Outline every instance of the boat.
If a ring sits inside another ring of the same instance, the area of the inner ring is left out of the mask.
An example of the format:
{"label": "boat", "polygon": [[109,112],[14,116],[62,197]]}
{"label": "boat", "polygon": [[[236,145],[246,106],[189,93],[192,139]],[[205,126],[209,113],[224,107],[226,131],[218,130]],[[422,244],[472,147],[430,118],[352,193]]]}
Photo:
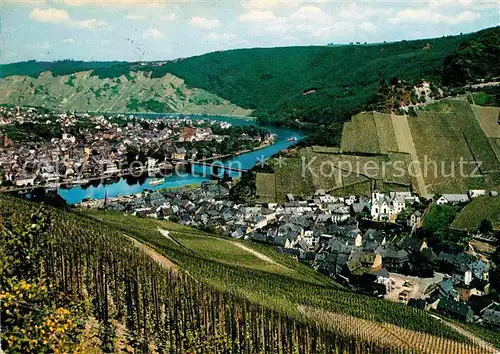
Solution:
{"label": "boat", "polygon": [[148,183],[152,186],[155,186],[160,185],[164,183],[164,179],[156,179],[154,180],[153,180],[150,182]]}
{"label": "boat", "polygon": [[296,141],[297,139],[297,137],[295,136],[288,138],[288,141]]}

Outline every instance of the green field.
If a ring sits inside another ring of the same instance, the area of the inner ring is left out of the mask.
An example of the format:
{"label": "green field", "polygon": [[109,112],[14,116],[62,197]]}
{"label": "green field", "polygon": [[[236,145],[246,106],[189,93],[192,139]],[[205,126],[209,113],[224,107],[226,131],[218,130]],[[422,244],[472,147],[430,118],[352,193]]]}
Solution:
{"label": "green field", "polygon": [[491,221],[495,229],[500,229],[500,197],[488,197],[484,196],[473,199],[458,215],[452,224],[452,227],[460,229],[477,230],[478,227],[481,221],[485,219]]}
{"label": "green field", "polygon": [[[315,191],[315,188],[312,175],[309,170],[302,168],[302,159],[298,157],[286,158],[283,164],[273,166],[275,173],[275,178],[276,202],[282,202],[286,200],[286,196],[289,192],[296,196],[307,197],[313,195]],[[257,187],[258,189],[262,187]]]}
{"label": "green field", "polygon": [[[373,184],[380,188],[385,188],[389,191],[409,190],[411,183],[411,178],[408,172],[408,164],[410,160],[410,155],[405,153],[391,152],[387,154],[371,155],[362,155],[334,153],[327,153],[332,149],[318,149],[318,147],[308,147],[297,150],[297,156],[282,159],[282,164],[276,162],[273,167],[275,174],[258,174],[256,179],[257,195],[266,196],[274,190],[276,194],[277,201],[285,201],[287,193],[304,197],[311,197],[317,189],[322,189],[341,196],[350,195],[370,195]],[[273,175],[276,179],[273,187]]]}
{"label": "green field", "polygon": [[500,107],[483,107],[475,105],[472,105],[472,109],[476,116],[486,137],[491,138],[500,138],[500,126],[498,123],[500,112]]}
{"label": "green field", "polygon": [[[284,201],[286,193],[309,197],[318,189],[323,189],[339,195],[343,195],[355,193],[369,195],[374,181],[377,188],[389,191],[408,190],[411,185],[418,194],[425,195],[448,193],[462,193],[472,189],[496,190],[500,188],[500,138],[495,137],[500,130],[497,126],[495,115],[499,108],[489,107],[485,110],[481,107],[472,107],[467,101],[452,99],[433,103],[418,110],[416,117],[391,115],[374,112],[364,113],[354,116],[351,121],[344,124],[343,136],[340,149],[315,146],[299,149],[295,157],[285,159],[285,166],[275,166],[276,182],[273,187],[271,176],[259,176],[256,184],[260,194],[267,200],[266,196],[275,193],[278,201]],[[310,167],[303,174],[304,166]]]}
{"label": "green field", "polygon": [[[161,340],[169,346],[193,348],[200,340],[195,327],[202,321],[183,318],[163,322],[158,320],[162,314],[157,305],[165,303],[167,309],[181,309],[180,314],[195,306],[199,311],[206,305],[219,311],[231,310],[231,300],[248,302],[234,304],[238,308],[272,312],[271,317],[278,316],[302,323],[311,319],[303,310],[307,308],[315,311],[316,315],[339,314],[350,316],[350,321],[365,320],[364,324],[380,332],[389,324],[468,344],[463,336],[432,318],[425,312],[408,306],[358,294],[342,288],[331,279],[290,257],[278,254],[272,247],[229,239],[169,222],[100,211],[71,211],[45,207],[50,225],[49,233],[54,239],[47,254],[56,257],[57,262],[48,263],[59,288],[81,293],[81,288],[84,283],[85,314],[89,316],[102,316],[94,329],[96,335],[86,334],[84,340],[106,341],[107,351],[128,343],[138,349],[146,338]],[[36,205],[16,198],[0,195],[0,218],[8,217],[8,224],[16,228],[28,222]],[[177,334],[185,343],[169,344],[168,335],[177,326],[189,326],[187,330],[195,332]],[[348,329],[354,339],[366,338],[356,331]],[[173,273],[163,266],[171,261],[175,264]],[[440,338],[426,337],[428,341],[440,342]],[[232,316],[226,316],[223,323],[232,321]],[[103,297],[109,287],[111,298]],[[107,335],[100,332],[107,329],[113,331]],[[168,236],[160,232],[158,228],[168,231]],[[128,238],[133,238],[143,243],[131,242]],[[107,315],[113,322],[106,325]]]}
{"label": "green field", "polygon": [[351,121],[344,124],[343,138],[341,145],[341,150],[345,152],[359,152],[376,154],[381,152],[381,145],[379,142],[379,138],[377,134],[378,130],[377,130],[373,113],[362,113],[352,117]]}

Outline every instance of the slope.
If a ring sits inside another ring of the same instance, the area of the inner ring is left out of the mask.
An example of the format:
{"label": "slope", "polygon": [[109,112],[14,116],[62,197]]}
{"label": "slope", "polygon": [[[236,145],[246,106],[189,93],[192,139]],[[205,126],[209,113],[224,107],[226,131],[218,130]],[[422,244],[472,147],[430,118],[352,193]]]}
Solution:
{"label": "slope", "polygon": [[477,34],[470,35],[369,45],[349,45],[326,47],[299,47],[248,49],[218,52],[167,63],[160,69],[183,78],[189,86],[204,88],[243,107],[256,109],[255,114],[265,122],[268,120],[280,122],[297,119],[309,122],[329,123],[346,120],[371,100],[378,90],[381,77],[388,80],[394,77],[411,82],[424,79],[440,78],[442,65],[445,58],[456,50],[460,44]]}
{"label": "slope", "polygon": [[242,109],[215,95],[199,89],[193,89],[186,87],[183,80],[169,74],[159,78],[150,78],[146,72],[133,72],[111,79],[92,75],[92,71],[86,71],[62,76],[54,76],[49,72],[44,72],[35,78],[24,76],[10,76],[0,80],[0,103],[22,105],[39,106],[60,111],[72,110],[81,111],[114,112],[171,112],[237,115],[243,116],[249,115],[252,111]]}
{"label": "slope", "polygon": [[[34,62],[10,64],[0,67],[0,77],[15,75],[28,75],[35,78],[43,71],[50,70],[56,75],[68,75],[75,72],[92,70],[92,75],[104,79],[115,79],[132,71],[150,73],[152,78],[161,78],[170,73],[183,79],[189,87],[203,89],[247,109],[255,110],[254,114],[267,123],[284,123],[289,124],[295,120],[327,124],[345,121],[371,103],[373,107],[381,79],[387,81],[394,77],[410,82],[419,82],[423,79],[441,81],[443,62],[462,45],[473,40],[486,41],[491,35],[496,36],[495,28],[471,34],[438,38],[389,43],[299,47],[242,49],[216,52],[190,58],[164,62],[136,63],[110,62],[81,62],[65,61],[53,63],[39,63],[38,71]],[[482,56],[489,55],[489,47],[482,51]],[[91,102],[89,110],[98,110],[95,104]],[[126,102],[133,97],[125,97]]]}
{"label": "slope", "polygon": [[[329,278],[287,256],[279,254],[269,247],[253,243],[243,243],[247,247],[266,256],[282,266],[278,267],[265,261],[237,247],[231,247],[226,239],[218,239],[205,232],[165,221],[139,218],[114,213],[90,211],[86,214],[98,222],[122,231],[147,244],[163,254],[199,281],[205,282],[219,289],[239,294],[261,305],[283,310],[288,313],[300,313],[298,305],[304,305],[374,321],[386,322],[405,328],[438,335],[453,339],[459,339],[454,332],[439,324],[423,312],[410,307],[361,295],[342,289]],[[182,246],[176,245],[156,231],[158,226],[168,230],[171,237]]]}
{"label": "slope", "polygon": [[353,117],[351,121],[345,123],[341,144],[341,150],[354,155],[376,155],[372,159],[379,159],[381,155],[391,156],[395,152],[405,161],[404,165],[408,166],[412,185],[419,194],[424,195],[439,193],[462,193],[470,189],[497,189],[499,185],[500,159],[499,131],[497,121],[499,109],[495,107],[480,107],[469,104],[466,100],[456,99],[446,99],[423,107],[416,112],[416,116],[408,116],[386,115],[374,112],[363,113]]}
{"label": "slope", "polygon": [[[366,338],[356,329],[358,323],[381,331],[386,324],[408,338],[415,336],[402,328],[435,335],[418,337],[447,348],[443,353],[453,353],[452,348],[463,347],[455,342],[467,342],[464,338],[417,309],[341,290],[328,279],[294,260],[278,254],[266,247],[251,244],[244,247],[253,249],[241,263],[241,248],[237,247],[229,251],[220,249],[220,242],[229,242],[203,232],[171,223],[100,212],[83,213],[46,208],[52,240],[41,261],[56,290],[86,301],[78,304],[84,313],[95,316],[98,321],[96,332],[105,352],[113,352],[116,345],[129,345],[141,353],[146,346],[162,348],[175,353],[194,352],[239,352],[238,348],[252,346],[254,352],[266,351],[261,346],[276,345],[284,354],[293,352],[298,340],[287,335],[302,330],[304,352],[349,352],[342,344],[371,347],[370,352],[382,352],[382,348],[391,348],[398,352],[399,345],[389,345],[377,337]],[[18,228],[33,219],[31,212],[37,205],[3,195],[0,198],[0,210],[8,224]],[[313,318],[304,317],[301,310],[304,306],[315,309],[317,314],[337,313],[350,319],[341,330],[321,325]],[[252,258],[257,253],[283,266],[272,269],[258,257]],[[165,256],[179,266],[179,270],[171,271],[165,265]],[[173,242],[158,232],[158,226],[169,229]],[[144,247],[137,247],[137,242],[128,242],[128,235],[144,243]],[[405,347],[416,348],[418,343],[409,340]],[[478,347],[468,347],[470,353],[482,352]],[[269,344],[270,338],[278,338],[278,344]],[[266,318],[266,330],[260,331],[263,325],[262,318]],[[305,333],[313,333],[314,345]],[[124,332],[118,342],[115,333]],[[260,263],[264,268],[247,268],[252,264],[258,267]],[[242,335],[231,337],[236,331]],[[11,326],[3,327],[10,332]],[[365,319],[356,323],[356,318]],[[279,336],[281,330],[285,337]]]}

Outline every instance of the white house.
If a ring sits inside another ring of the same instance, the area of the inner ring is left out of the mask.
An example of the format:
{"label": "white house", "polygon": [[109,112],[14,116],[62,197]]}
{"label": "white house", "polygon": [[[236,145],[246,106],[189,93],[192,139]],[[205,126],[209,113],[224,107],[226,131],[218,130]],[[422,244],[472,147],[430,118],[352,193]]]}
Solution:
{"label": "white house", "polygon": [[319,243],[320,238],[317,234],[316,236],[312,230],[308,230],[304,232],[303,240],[310,246],[314,247],[315,246]]}
{"label": "white house", "polygon": [[468,194],[471,199],[476,198],[480,196],[485,196],[487,194],[486,190],[469,190]]}
{"label": "white house", "polygon": [[394,220],[399,213],[405,209],[405,196],[394,193],[394,194],[387,196],[386,194],[375,191],[372,195],[371,211],[371,215],[374,220],[381,220],[385,218],[390,220]]}
{"label": "white house", "polygon": [[443,194],[437,199],[436,203],[437,205],[454,204],[469,202],[470,200],[468,195],[466,194]]}
{"label": "white house", "polygon": [[462,282],[466,285],[468,285],[471,283],[472,279],[472,272],[469,270],[460,270],[453,273],[453,279],[458,280],[456,281]]}

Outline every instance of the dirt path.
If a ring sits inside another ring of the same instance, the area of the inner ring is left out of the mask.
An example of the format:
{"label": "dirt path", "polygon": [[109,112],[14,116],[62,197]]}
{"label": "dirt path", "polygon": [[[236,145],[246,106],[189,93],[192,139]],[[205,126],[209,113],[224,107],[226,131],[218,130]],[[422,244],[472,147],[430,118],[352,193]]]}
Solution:
{"label": "dirt path", "polygon": [[179,267],[167,258],[148,246],[125,234],[124,237],[131,241],[134,245],[147,255],[166,269],[170,269],[177,273],[179,269]]}
{"label": "dirt path", "polygon": [[500,350],[496,348],[489,343],[470,332],[460,326],[457,325],[442,319],[441,322],[446,325],[458,332],[460,334],[471,340],[473,343],[482,348],[485,350],[489,351],[491,353],[500,354]]}
{"label": "dirt path", "polygon": [[[246,246],[240,242],[232,241],[217,237],[213,236],[205,236],[203,237],[212,238],[221,241],[227,242],[242,249],[251,254],[264,261],[282,268],[286,268],[286,267],[267,256]],[[185,248],[184,246],[172,238],[168,230],[158,227],[158,231],[165,237],[181,247]]]}
{"label": "dirt path", "polygon": [[259,252],[247,247],[241,243],[232,241],[227,241],[234,245],[252,254],[258,258],[264,261],[280,267],[284,267],[284,266],[278,263],[269,257]]}
{"label": "dirt path", "polygon": [[170,235],[169,231],[165,229],[159,227],[157,228],[161,235],[163,236],[174,243],[180,247],[184,248],[184,246],[177,241],[173,239]]}
{"label": "dirt path", "polygon": [[[411,132],[407,118],[407,116],[397,116],[393,114],[391,116],[398,147],[400,152],[409,153],[412,161],[416,162],[420,160],[418,160],[417,152],[414,144]],[[417,188],[418,191],[421,196],[427,196],[428,193],[423,176],[421,171],[415,171],[415,170],[411,173],[416,176]]]}

